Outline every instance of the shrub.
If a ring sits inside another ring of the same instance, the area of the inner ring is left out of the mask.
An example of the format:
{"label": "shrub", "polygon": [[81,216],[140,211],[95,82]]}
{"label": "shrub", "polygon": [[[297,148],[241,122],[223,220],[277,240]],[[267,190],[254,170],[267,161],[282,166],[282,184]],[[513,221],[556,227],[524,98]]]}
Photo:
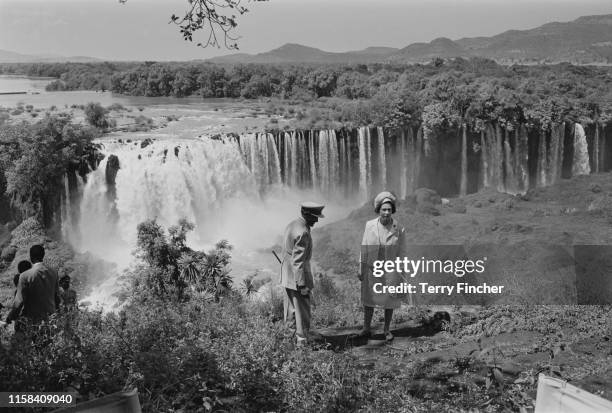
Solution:
{"label": "shrub", "polygon": [[110,124],[106,116],[106,110],[98,103],[91,102],[86,105],[84,109],[87,122],[91,125],[98,128],[103,129],[109,128]]}

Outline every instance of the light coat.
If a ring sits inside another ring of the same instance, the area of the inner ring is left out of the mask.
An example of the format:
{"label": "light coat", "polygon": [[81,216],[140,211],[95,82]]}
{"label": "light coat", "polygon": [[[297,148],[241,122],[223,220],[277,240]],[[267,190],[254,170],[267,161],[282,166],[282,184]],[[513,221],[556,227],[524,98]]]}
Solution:
{"label": "light coat", "polygon": [[403,253],[405,246],[405,229],[393,218],[392,223],[388,229],[379,223],[379,218],[375,218],[366,223],[362,241],[360,258],[362,281],[362,302],[364,306],[371,307],[380,307],[388,309],[392,309],[399,308],[401,303],[401,296],[394,294],[377,294],[373,292],[373,287],[375,283],[381,283],[388,286],[397,285],[401,282],[401,277],[395,272],[386,273],[383,277],[377,278],[372,276],[373,262],[377,260],[394,260]]}
{"label": "light coat", "polygon": [[300,217],[289,223],[284,232],[283,251],[283,255],[281,267],[280,281],[281,285],[287,289],[296,290],[300,287],[305,286],[312,290],[314,283],[310,263],[312,252],[312,240],[310,230],[304,218]]}

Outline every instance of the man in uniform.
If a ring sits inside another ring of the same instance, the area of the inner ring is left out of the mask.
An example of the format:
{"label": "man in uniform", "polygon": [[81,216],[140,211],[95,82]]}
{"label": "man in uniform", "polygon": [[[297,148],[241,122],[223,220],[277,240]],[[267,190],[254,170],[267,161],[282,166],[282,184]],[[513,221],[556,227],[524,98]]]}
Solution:
{"label": "man in uniform", "polygon": [[310,262],[312,251],[312,239],[310,233],[310,229],[319,219],[324,217],[322,213],[324,206],[313,202],[306,202],[301,205],[301,216],[289,223],[284,232],[283,255],[281,266],[281,284],[285,289],[284,312],[285,322],[295,322],[296,335],[299,346],[303,344],[308,340],[311,318],[311,291],[314,286],[313,276],[311,271]]}
{"label": "man in uniform", "polygon": [[8,323],[20,316],[24,317],[34,324],[38,324],[46,319],[59,308],[60,299],[57,273],[43,264],[43,260],[45,253],[43,245],[35,245],[30,248],[30,259],[33,267],[20,275],[14,300],[12,310],[7,319]]}

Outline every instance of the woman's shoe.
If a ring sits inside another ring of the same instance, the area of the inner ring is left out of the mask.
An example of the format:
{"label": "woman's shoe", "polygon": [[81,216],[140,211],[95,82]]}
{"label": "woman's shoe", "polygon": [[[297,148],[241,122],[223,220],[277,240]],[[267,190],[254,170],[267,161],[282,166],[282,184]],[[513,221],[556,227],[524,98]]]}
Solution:
{"label": "woman's shoe", "polygon": [[386,332],[385,335],[385,341],[387,342],[391,342],[394,338],[393,334],[389,332]]}

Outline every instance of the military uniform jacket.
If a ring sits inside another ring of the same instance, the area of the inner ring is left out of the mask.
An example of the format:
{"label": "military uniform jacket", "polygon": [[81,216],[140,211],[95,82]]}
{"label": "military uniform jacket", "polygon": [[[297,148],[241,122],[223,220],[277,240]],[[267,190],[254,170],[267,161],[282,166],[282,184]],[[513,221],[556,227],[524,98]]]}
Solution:
{"label": "military uniform jacket", "polygon": [[283,245],[283,257],[281,267],[280,282],[283,287],[297,291],[298,286],[305,286],[312,289],[314,285],[310,262],[312,251],[312,240],[309,227],[304,219],[300,217],[290,223],[285,229]]}

